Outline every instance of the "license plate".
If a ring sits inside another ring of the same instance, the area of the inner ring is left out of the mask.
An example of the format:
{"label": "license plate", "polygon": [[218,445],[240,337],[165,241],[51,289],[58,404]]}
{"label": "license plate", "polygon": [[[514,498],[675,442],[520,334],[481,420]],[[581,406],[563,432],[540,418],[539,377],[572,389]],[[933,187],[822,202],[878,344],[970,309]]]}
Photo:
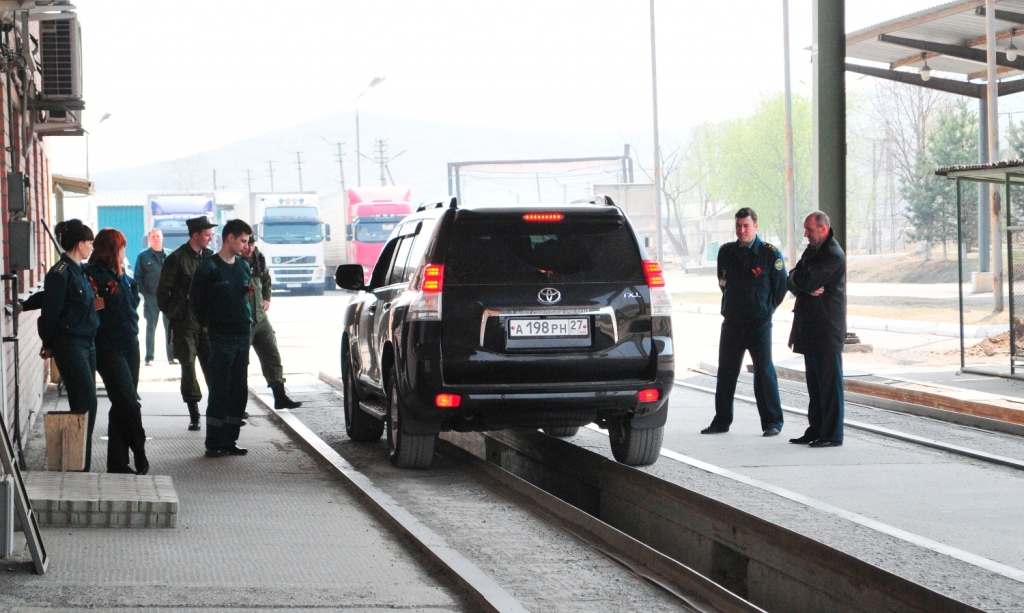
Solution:
{"label": "license plate", "polygon": [[565,318],[561,319],[511,319],[508,324],[509,338],[535,338],[589,336],[589,318]]}
{"label": "license plate", "polygon": [[301,288],[303,284],[299,283],[288,283],[287,285],[286,283],[286,288]]}

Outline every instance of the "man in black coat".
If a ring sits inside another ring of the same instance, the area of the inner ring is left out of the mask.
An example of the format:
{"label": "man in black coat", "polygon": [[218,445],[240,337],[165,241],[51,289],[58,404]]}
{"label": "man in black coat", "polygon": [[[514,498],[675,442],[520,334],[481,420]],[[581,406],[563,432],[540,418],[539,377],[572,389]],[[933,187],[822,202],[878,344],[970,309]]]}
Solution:
{"label": "man in black coat", "polygon": [[842,364],[842,355],[846,334],[846,267],[845,254],[834,237],[828,216],[822,212],[814,211],[804,221],[805,236],[810,244],[789,276],[788,288],[796,297],[793,322],[789,345],[793,351],[804,355],[807,387],[810,399],[808,409],[809,426],[804,435],[789,442],[797,444],[808,444],[812,447],[837,447],[843,444],[844,394]]}
{"label": "man in black coat", "polygon": [[735,229],[737,240],[721,246],[717,260],[718,279],[722,295],[721,313],[723,317],[719,348],[719,358],[715,402],[716,414],[710,426],[702,430],[702,434],[728,433],[733,419],[735,389],[745,353],[749,351],[754,367],[754,390],[763,436],[767,437],[779,435],[784,422],[776,372],[772,360],[772,316],[786,296],[787,286],[785,265],[776,247],[762,240],[757,234],[757,213],[745,206],[735,213]]}

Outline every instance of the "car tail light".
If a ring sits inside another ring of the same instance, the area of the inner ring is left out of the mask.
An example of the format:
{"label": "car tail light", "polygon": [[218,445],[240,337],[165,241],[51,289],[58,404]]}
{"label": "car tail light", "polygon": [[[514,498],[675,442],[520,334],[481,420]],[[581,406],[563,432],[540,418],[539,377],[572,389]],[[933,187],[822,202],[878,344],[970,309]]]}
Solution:
{"label": "car tail light", "polygon": [[433,264],[425,266],[424,270],[421,291],[434,294],[442,292],[443,286],[443,265],[438,265]]}
{"label": "car tail light", "polygon": [[414,295],[409,304],[408,320],[431,321],[441,321],[442,294],[444,273],[444,266],[437,264],[427,264],[420,269],[410,285],[410,290]]}
{"label": "car tail light", "polygon": [[564,219],[564,215],[561,213],[528,213],[523,215],[524,221],[531,222],[550,223],[559,222]]}
{"label": "car tail light", "polygon": [[664,277],[660,265],[657,261],[649,260],[645,260],[643,263],[643,268],[647,284],[651,288],[664,287],[665,285]]}
{"label": "car tail light", "polygon": [[435,399],[435,405],[439,408],[455,408],[459,407],[461,403],[461,399],[460,395],[454,394],[438,394]]}
{"label": "car tail light", "polygon": [[638,398],[639,402],[643,403],[654,402],[659,400],[660,396],[659,390],[654,388],[646,389],[638,391]]}

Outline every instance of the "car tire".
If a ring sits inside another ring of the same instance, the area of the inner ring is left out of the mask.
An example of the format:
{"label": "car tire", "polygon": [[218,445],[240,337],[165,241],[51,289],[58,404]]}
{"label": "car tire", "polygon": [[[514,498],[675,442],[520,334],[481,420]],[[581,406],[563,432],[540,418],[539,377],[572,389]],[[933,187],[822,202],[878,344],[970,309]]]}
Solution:
{"label": "car tire", "polygon": [[574,436],[577,434],[580,428],[578,427],[546,427],[542,428],[543,432],[553,437],[566,438]]}
{"label": "car tire", "polygon": [[349,361],[347,352],[343,351],[342,356],[342,372],[344,392],[343,402],[346,432],[351,440],[359,442],[369,442],[379,440],[384,430],[384,423],[359,408],[359,398],[355,383],[354,371]]}
{"label": "car tire", "polygon": [[615,420],[609,426],[609,440],[613,455],[618,462],[630,466],[641,466],[654,464],[660,456],[664,433],[664,426],[652,428],[634,428],[630,425],[628,420]]}
{"label": "car tire", "polygon": [[388,380],[388,416],[386,424],[390,463],[399,468],[424,469],[429,468],[432,461],[437,434],[411,434],[404,431],[402,425],[406,418],[405,411],[397,391],[397,370],[392,366]]}

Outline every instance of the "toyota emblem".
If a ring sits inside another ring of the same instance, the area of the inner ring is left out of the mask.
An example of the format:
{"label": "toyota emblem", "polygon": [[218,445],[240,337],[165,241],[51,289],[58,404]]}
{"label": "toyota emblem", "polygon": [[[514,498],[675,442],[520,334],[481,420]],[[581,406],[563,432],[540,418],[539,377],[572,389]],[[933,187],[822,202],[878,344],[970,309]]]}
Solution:
{"label": "toyota emblem", "polygon": [[543,288],[538,294],[538,300],[541,304],[550,305],[557,304],[561,299],[561,293],[557,290],[553,288]]}

